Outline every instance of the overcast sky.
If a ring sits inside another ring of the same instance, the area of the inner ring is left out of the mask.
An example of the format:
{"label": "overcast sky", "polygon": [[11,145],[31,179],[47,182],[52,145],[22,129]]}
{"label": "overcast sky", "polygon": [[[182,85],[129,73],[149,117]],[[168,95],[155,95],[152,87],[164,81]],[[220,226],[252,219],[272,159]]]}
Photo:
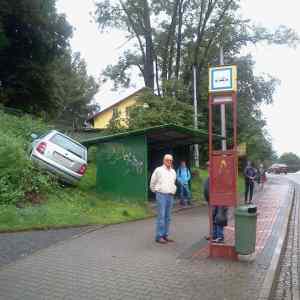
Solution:
{"label": "overcast sky", "polygon": [[[268,124],[267,128],[272,137],[274,147],[278,154],[285,152],[293,152],[300,155],[300,134],[298,131],[300,120],[300,100],[298,94],[300,63],[300,49],[291,49],[281,46],[270,46],[261,45],[249,48],[249,52],[253,55],[256,61],[255,71],[257,74],[264,73],[268,73],[281,80],[281,84],[278,88],[274,96],[274,104],[263,108],[264,114]],[[88,71],[97,78],[107,64],[115,63],[118,57],[121,52],[121,48],[125,40],[123,36],[118,32],[113,32],[101,35],[98,30],[96,25],[92,20],[90,13],[94,11],[94,0],[57,0],[57,5],[58,11],[66,14],[68,20],[75,28],[74,34],[71,44],[74,51],[80,51],[88,65]],[[273,0],[241,0],[243,16],[248,17],[256,23],[269,28],[274,28],[279,25],[283,24],[293,28],[300,34],[300,20],[299,16],[300,6],[300,1],[296,0],[275,1]],[[103,108],[113,99],[119,98],[129,92],[122,90],[117,93],[109,93],[110,86],[101,87],[100,93],[96,96]],[[140,82],[135,88],[141,87]]]}

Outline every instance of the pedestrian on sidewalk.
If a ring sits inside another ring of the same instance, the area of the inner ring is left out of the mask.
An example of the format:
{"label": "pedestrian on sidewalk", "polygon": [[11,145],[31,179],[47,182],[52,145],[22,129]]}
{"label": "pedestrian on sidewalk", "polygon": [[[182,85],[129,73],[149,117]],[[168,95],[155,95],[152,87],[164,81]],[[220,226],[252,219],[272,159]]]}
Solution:
{"label": "pedestrian on sidewalk", "polygon": [[254,181],[256,177],[257,173],[256,169],[253,167],[251,161],[247,161],[247,165],[244,171],[245,185],[245,204],[251,203],[252,202],[254,187]]}
{"label": "pedestrian on sidewalk", "polygon": [[186,160],[182,160],[178,169],[177,170],[176,174],[177,178],[177,182],[179,187],[180,205],[184,206],[191,205],[191,194],[189,186],[191,178],[191,173],[189,169],[186,164]]}
{"label": "pedestrian on sidewalk", "polygon": [[155,169],[151,177],[150,183],[150,187],[151,191],[155,193],[157,205],[157,212],[156,229],[155,240],[157,243],[164,244],[168,242],[172,242],[175,241],[169,238],[169,229],[171,221],[171,215],[174,199],[174,195],[176,192],[176,173],[172,166],[173,158],[171,154],[166,154],[163,159],[163,165]]}
{"label": "pedestrian on sidewalk", "polygon": [[264,168],[263,164],[260,164],[259,168],[258,169],[258,183],[260,187],[260,190],[263,190],[265,181],[266,181],[266,172]]}
{"label": "pedestrian on sidewalk", "polygon": [[228,220],[228,208],[224,206],[214,206],[212,207],[213,229],[213,237],[212,242],[217,243],[224,243],[224,227],[227,226]]}

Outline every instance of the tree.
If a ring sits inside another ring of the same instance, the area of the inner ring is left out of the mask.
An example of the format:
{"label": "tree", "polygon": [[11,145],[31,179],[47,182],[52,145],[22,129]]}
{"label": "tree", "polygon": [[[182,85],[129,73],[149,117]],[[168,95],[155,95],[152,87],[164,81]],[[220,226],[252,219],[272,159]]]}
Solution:
{"label": "tree", "polygon": [[67,22],[64,15],[57,15],[54,0],[4,0],[1,2],[0,21],[0,27],[2,30],[2,37],[5,41],[0,48],[0,78],[1,102],[7,105],[25,110],[31,112],[37,112],[41,110],[47,111],[52,109],[48,91],[52,83],[48,72],[47,72],[49,64],[56,58],[60,56],[68,46],[68,40],[72,33],[72,28]]}
{"label": "tree", "polygon": [[[108,28],[113,27],[124,29],[128,31],[130,39],[136,38],[139,51],[139,53],[126,52],[124,58],[120,58],[119,63],[121,72],[124,76],[126,70],[133,65],[138,67],[143,75],[145,83],[145,85],[153,90],[154,88],[154,56],[153,35],[151,21],[151,10],[149,6],[148,0],[130,0],[114,2],[109,0],[105,0],[97,3],[97,9],[96,13],[99,26],[102,31]],[[106,70],[106,74],[114,74],[114,68],[110,67]],[[130,59],[134,57],[134,61]]]}
{"label": "tree", "polygon": [[193,121],[190,117],[193,111],[193,107],[190,105],[181,101],[179,101],[173,97],[166,97],[168,96],[162,98],[154,95],[149,91],[142,96],[139,100],[139,105],[135,106],[129,110],[128,127],[131,129],[137,129],[149,127],[166,124],[174,124],[189,127],[193,127]]}
{"label": "tree", "polygon": [[[250,56],[241,56],[242,49],[249,44],[266,43],[294,46],[298,44],[299,38],[295,31],[284,26],[280,26],[273,31],[252,24],[250,20],[242,19],[238,13],[239,5],[239,0],[155,0],[147,2],[147,10],[143,7],[144,0],[132,0],[112,2],[112,0],[97,2],[96,18],[101,30],[116,28],[124,30],[128,33],[128,41],[135,39],[138,43],[130,44],[115,66],[108,66],[104,73],[106,77],[114,81],[116,88],[120,85],[129,86],[131,77],[130,71],[133,66],[137,66],[144,78],[145,84],[153,91],[153,79],[150,85],[146,80],[150,74],[145,67],[146,57],[155,67],[155,74],[157,93],[161,98],[161,103],[171,98],[179,102],[192,103],[192,67],[195,66],[197,71],[198,103],[199,114],[202,118],[203,128],[207,130],[208,64],[215,65],[219,64],[219,47],[223,46],[227,64],[233,63],[238,64],[239,80],[239,117],[238,121],[239,133],[239,142],[249,142],[249,149],[255,149],[257,158],[262,159],[264,155],[274,156],[270,139],[264,129],[265,124],[261,112],[261,104],[273,102],[273,93],[279,81],[271,76],[254,76],[253,71],[254,62]],[[145,25],[142,21],[146,13],[147,19],[152,21],[151,30],[145,31]],[[147,52],[146,35],[152,34],[151,43],[151,52]],[[187,118],[192,119],[192,113]],[[256,148],[252,146],[256,143]]]}
{"label": "tree", "polygon": [[193,121],[188,117],[192,114],[193,108],[192,106],[177,99],[173,97],[164,97],[162,98],[153,94],[150,89],[139,96],[137,105],[133,106],[128,109],[128,115],[126,119],[122,119],[120,113],[116,111],[111,119],[107,129],[109,133],[113,133],[131,130],[141,129],[160,125],[169,124],[182,125],[180,126],[193,127]]}
{"label": "tree", "polygon": [[285,164],[287,165],[290,172],[295,172],[299,170],[300,170],[300,157],[294,153],[290,152],[286,153],[284,153],[279,157],[278,162],[281,163]]}
{"label": "tree", "polygon": [[108,125],[106,129],[107,133],[111,133],[110,134],[123,132],[128,130],[128,126],[127,128],[126,123],[127,120],[124,120],[121,116],[121,114],[119,110],[117,109],[115,110],[114,110],[112,118],[110,120]]}
{"label": "tree", "polygon": [[144,79],[146,86],[153,90],[154,82],[154,72],[153,68],[155,64],[156,86],[159,94],[166,81],[174,81],[190,79],[185,73],[190,73],[193,65],[197,66],[198,75],[204,74],[208,63],[216,63],[218,46],[222,42],[228,58],[240,53],[242,47],[250,43],[257,43],[261,41],[272,43],[293,45],[298,39],[297,34],[291,29],[281,26],[272,33],[266,29],[252,25],[249,20],[242,20],[237,12],[239,5],[237,0],[157,0],[153,1],[141,0],[135,0],[117,1],[107,0],[97,2],[96,19],[101,31],[113,28],[122,29],[128,33],[128,41],[136,40],[135,44],[125,51],[115,66],[108,66],[103,74],[115,82],[116,86],[130,84],[130,69],[134,66],[138,67]]}
{"label": "tree", "polygon": [[82,123],[87,114],[93,107],[89,105],[98,89],[98,85],[92,77],[87,75],[86,64],[79,54],[72,54],[69,44],[69,39],[72,35],[72,27],[66,20],[65,16],[57,13],[55,6],[56,0],[4,0],[1,2],[0,21],[0,103],[10,107],[17,108],[27,112],[47,117],[47,119],[64,119],[68,124],[77,123]]}
{"label": "tree", "polygon": [[262,118],[261,105],[272,103],[273,99],[273,94],[279,81],[270,76],[255,76],[253,72],[253,67],[254,63],[251,56],[245,56],[237,59],[239,79],[238,86],[239,86],[238,93],[238,139],[239,143],[245,142],[247,145],[248,158],[253,161],[257,161],[274,160],[274,153],[271,140],[266,130],[265,131],[266,121]]}
{"label": "tree", "polygon": [[50,96],[51,102],[55,107],[56,114],[55,115],[55,121],[66,124],[67,126],[71,125],[75,128],[82,127],[87,116],[91,111],[95,109],[95,105],[90,105],[90,102],[98,90],[98,85],[92,76],[88,76],[86,68],[86,63],[81,57],[79,53],[72,54],[69,50],[65,54],[51,64],[49,72],[52,76],[53,87],[53,91]]}

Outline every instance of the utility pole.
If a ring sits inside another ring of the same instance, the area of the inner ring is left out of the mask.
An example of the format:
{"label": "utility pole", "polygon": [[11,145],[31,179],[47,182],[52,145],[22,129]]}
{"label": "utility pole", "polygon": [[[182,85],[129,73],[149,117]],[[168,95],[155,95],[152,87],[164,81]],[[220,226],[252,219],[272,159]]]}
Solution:
{"label": "utility pole", "polygon": [[[198,116],[197,99],[197,88],[196,67],[197,66],[193,65],[193,95],[194,113],[194,129],[198,130]],[[200,145],[196,144],[194,146],[194,157],[195,167],[199,168],[200,164],[199,163],[199,146]]]}
{"label": "utility pole", "polygon": [[[226,111],[225,104],[221,104],[221,126],[222,144],[222,151],[226,151],[227,149],[226,132]],[[224,65],[224,54],[223,47],[224,46],[220,45],[220,64],[221,66]]]}

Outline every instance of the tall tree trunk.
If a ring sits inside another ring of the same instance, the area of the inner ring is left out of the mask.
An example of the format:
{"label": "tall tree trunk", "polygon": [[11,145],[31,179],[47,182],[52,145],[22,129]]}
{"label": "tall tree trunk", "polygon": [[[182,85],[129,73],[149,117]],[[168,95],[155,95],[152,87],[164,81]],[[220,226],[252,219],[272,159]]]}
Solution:
{"label": "tall tree trunk", "polygon": [[183,1],[185,0],[180,0],[179,4],[178,13],[179,17],[178,26],[178,30],[176,42],[177,46],[176,51],[176,59],[175,74],[175,78],[178,82],[179,78],[180,67],[181,61],[181,56],[182,32],[182,28],[183,10],[182,11]]}
{"label": "tall tree trunk", "polygon": [[170,46],[169,60],[168,65],[168,80],[171,80],[172,79],[173,71],[173,60],[175,47],[174,42],[173,40]]}
{"label": "tall tree trunk", "polygon": [[176,28],[177,18],[178,12],[178,8],[179,2],[182,0],[177,0],[174,4],[172,17],[167,36],[166,42],[164,46],[164,48],[162,60],[162,76],[161,76],[163,81],[166,80],[170,79],[170,74],[168,74],[168,72],[170,68],[170,60],[174,59],[171,56],[173,51],[172,49],[174,46],[174,36]]}
{"label": "tall tree trunk", "polygon": [[157,55],[155,55],[155,66],[156,70],[155,74],[156,80],[157,92],[159,97],[161,97],[161,94],[159,80],[159,75],[158,60]]}
{"label": "tall tree trunk", "polygon": [[145,85],[151,89],[154,93],[154,52],[152,36],[152,32],[150,16],[150,12],[149,5],[147,0],[144,0],[144,20],[145,32],[144,36],[145,40],[146,55],[145,62],[145,67],[144,69],[145,73],[144,78],[145,76]]}

